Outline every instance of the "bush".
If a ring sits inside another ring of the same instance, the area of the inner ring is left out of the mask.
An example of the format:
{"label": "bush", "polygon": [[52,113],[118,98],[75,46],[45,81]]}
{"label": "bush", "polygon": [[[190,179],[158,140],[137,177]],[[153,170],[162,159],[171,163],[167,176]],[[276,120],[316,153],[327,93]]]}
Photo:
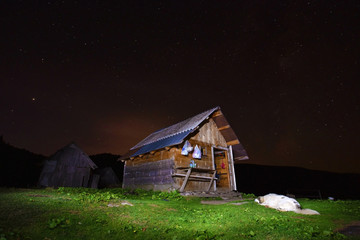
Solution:
{"label": "bush", "polygon": [[156,199],[171,200],[179,200],[183,199],[183,197],[180,193],[175,190],[174,191],[166,192],[156,192],[152,195],[152,199]]}
{"label": "bush", "polygon": [[120,189],[122,188],[114,189],[98,189],[80,188],[76,188],[60,187],[57,189],[57,193],[66,194],[69,196],[73,196],[73,200],[88,202],[100,202],[113,200],[120,199],[129,199],[127,198],[136,199],[145,199],[147,198],[159,200],[180,200],[184,197],[178,192],[176,190],[169,192],[154,191],[150,190],[149,191],[141,189]]}
{"label": "bush", "polygon": [[256,198],[257,196],[255,194],[249,193],[241,193],[242,197],[245,198]]}

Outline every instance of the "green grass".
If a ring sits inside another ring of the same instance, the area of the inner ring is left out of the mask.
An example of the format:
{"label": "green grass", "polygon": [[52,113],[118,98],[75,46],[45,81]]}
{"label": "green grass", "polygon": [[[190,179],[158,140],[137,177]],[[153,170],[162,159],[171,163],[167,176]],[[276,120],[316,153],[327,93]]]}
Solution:
{"label": "green grass", "polygon": [[[328,201],[300,199],[299,201],[304,208],[309,208],[319,211],[321,215],[310,216],[297,214],[289,212],[281,212],[258,205],[252,201],[242,205],[202,205],[199,198],[183,198],[177,192],[165,193],[138,190],[134,191],[119,189],[105,189],[101,190],[61,188],[57,190],[49,189],[40,190],[36,189],[0,189],[0,240],[11,239],[342,239],[346,237],[334,231],[347,224],[356,221],[360,221],[360,201]],[[134,205],[120,205],[125,201]],[[109,202],[116,207],[108,207]]]}

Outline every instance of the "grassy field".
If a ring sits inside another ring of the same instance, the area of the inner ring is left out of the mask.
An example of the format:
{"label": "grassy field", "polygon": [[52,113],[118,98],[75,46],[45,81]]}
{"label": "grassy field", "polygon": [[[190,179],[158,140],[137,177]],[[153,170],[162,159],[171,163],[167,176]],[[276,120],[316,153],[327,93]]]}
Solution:
{"label": "grassy field", "polygon": [[321,215],[308,216],[287,212],[281,212],[258,205],[251,200],[247,203],[242,205],[233,205],[229,203],[222,205],[203,205],[200,198],[184,198],[175,192],[170,193],[150,192],[138,190],[134,191],[119,189],[106,189],[102,190],[62,188],[56,190],[52,189],[8,189],[2,188],[0,192],[0,240],[11,239],[345,239],[344,235],[335,231],[351,222],[360,221],[360,201],[338,201],[298,199],[303,207],[319,211]]}

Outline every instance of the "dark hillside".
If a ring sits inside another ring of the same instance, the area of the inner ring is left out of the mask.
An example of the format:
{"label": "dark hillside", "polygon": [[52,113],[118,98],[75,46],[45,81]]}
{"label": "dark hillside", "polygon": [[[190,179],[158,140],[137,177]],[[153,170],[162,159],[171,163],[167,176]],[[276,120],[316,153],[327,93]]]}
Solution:
{"label": "dark hillside", "polygon": [[15,187],[32,187],[36,186],[42,167],[42,163],[46,157],[42,155],[36,154],[29,151],[12,146],[9,144],[4,142],[3,137],[0,137],[0,186]]}
{"label": "dark hillside", "polygon": [[335,198],[356,199],[360,199],[360,174],[346,174],[312,170],[296,167],[289,167],[267,166],[247,164],[236,164],[235,168],[237,180],[237,185],[238,191],[249,193],[253,193],[257,195],[263,195],[269,193],[275,193],[284,194],[289,193],[300,196],[316,197],[320,196],[317,191],[320,191],[322,197],[326,198],[330,196]]}
{"label": "dark hillside", "polygon": [[115,155],[108,153],[101,153],[103,154],[98,154],[89,156],[91,159],[98,167],[99,168],[111,167],[121,182],[122,182],[123,177],[124,163],[120,161],[117,161],[117,159],[121,156],[119,155]]}

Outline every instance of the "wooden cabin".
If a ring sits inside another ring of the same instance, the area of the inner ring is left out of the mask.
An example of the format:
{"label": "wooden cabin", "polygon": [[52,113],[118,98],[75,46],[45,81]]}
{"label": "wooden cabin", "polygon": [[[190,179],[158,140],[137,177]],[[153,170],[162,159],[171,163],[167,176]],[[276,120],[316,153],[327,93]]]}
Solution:
{"label": "wooden cabin", "polygon": [[44,187],[90,187],[97,188],[97,184],[99,180],[99,176],[93,174],[93,170],[97,168],[94,162],[90,159],[88,155],[81,150],[76,144],[72,143],[59,150],[44,162],[44,166],[40,175],[38,185]]}
{"label": "wooden cabin", "polygon": [[[226,191],[237,190],[234,164],[239,161],[248,159],[247,154],[219,107],[214,108],[166,128],[154,132],[130,149],[128,153],[122,156],[119,160],[125,161],[123,180],[123,188],[137,188],[157,190],[171,190],[175,189],[181,191]],[[186,154],[187,151],[183,151],[184,145],[189,143],[193,149]],[[196,147],[198,151],[194,154]]]}

